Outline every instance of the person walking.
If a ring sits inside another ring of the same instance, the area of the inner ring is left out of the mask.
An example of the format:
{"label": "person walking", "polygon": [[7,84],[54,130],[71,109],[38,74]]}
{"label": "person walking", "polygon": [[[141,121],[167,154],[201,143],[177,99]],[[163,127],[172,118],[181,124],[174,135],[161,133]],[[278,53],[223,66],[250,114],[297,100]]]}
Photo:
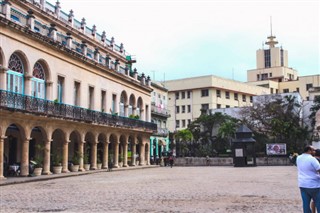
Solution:
{"label": "person walking", "polygon": [[169,159],[170,166],[172,169],[174,161],[173,155],[171,155],[170,154]]}
{"label": "person walking", "polygon": [[314,147],[309,145],[304,148],[303,154],[299,155],[296,160],[298,172],[298,183],[300,190],[303,206],[303,213],[311,213],[310,204],[311,200],[313,200],[316,208],[319,213],[320,211],[320,173],[319,175],[320,169],[320,164],[317,159],[313,157],[315,151]]}
{"label": "person walking", "polygon": [[[320,164],[320,149],[316,149],[315,152],[314,156],[319,162]],[[313,200],[311,203],[311,207],[312,213],[316,213],[315,206],[315,204]],[[319,213],[319,211],[317,212]]]}

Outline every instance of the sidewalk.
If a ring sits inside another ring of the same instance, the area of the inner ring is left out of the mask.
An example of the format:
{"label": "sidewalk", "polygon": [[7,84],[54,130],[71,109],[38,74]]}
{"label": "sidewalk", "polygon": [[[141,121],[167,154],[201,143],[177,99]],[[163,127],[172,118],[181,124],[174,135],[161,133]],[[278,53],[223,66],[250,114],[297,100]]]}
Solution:
{"label": "sidewalk", "polygon": [[[106,169],[101,169],[99,170],[92,170],[86,171],[80,172],[82,171],[76,172],[71,172],[58,174],[44,175],[28,177],[7,177],[4,179],[0,179],[0,186],[15,184],[19,184],[23,183],[39,181],[43,181],[52,179],[63,178],[74,176],[87,175],[95,173],[108,172],[110,172]],[[146,166],[134,166],[117,168],[113,168],[111,172],[123,171],[139,169],[157,168],[160,166],[154,165],[150,165]]]}

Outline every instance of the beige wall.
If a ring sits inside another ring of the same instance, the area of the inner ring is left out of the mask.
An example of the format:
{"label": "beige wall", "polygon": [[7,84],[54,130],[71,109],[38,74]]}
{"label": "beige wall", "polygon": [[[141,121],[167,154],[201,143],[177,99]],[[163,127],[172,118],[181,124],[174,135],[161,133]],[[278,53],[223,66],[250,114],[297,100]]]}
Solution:
{"label": "beige wall", "polygon": [[[170,131],[182,129],[187,127],[189,121],[191,122],[200,116],[202,104],[207,104],[209,105],[208,109],[216,109],[219,104],[221,108],[246,106],[251,105],[250,98],[251,96],[263,94],[269,94],[269,89],[250,85],[241,82],[230,80],[215,76],[202,76],[198,77],[174,80],[165,82],[165,86],[169,89],[168,107],[171,112],[171,116],[168,120],[168,127]],[[202,90],[208,90],[208,96],[202,96]],[[180,127],[176,129],[176,123],[177,119],[180,123]],[[217,97],[217,91],[220,90],[220,97]],[[182,98],[182,92],[185,92],[185,99]],[[186,92],[190,91],[190,97],[189,99]],[[188,112],[188,104],[191,108],[192,111]],[[179,99],[176,99],[176,93],[179,93]],[[235,94],[238,94],[238,100],[235,100]],[[179,107],[179,113],[176,113],[176,107]],[[186,111],[183,114],[183,105]],[[229,98],[226,97],[228,91],[229,93]],[[245,101],[243,101],[243,96],[245,96]]]}

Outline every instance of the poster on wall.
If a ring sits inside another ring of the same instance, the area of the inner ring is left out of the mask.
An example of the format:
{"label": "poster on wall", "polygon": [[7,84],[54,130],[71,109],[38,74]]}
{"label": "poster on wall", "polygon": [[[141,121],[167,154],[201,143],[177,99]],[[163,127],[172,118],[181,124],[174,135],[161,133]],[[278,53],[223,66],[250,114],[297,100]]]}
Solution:
{"label": "poster on wall", "polygon": [[286,155],[286,144],[284,143],[278,143],[276,144],[266,144],[266,154],[269,155]]}

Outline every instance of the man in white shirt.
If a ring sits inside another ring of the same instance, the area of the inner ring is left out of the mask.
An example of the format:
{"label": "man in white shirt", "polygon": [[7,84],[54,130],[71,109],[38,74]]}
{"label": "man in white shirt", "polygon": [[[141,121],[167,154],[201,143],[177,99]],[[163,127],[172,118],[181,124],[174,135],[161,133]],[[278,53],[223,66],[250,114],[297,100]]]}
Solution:
{"label": "man in white shirt", "polygon": [[311,213],[310,204],[312,198],[314,202],[318,212],[320,212],[320,173],[319,175],[320,169],[320,165],[317,159],[313,157],[315,150],[312,146],[309,145],[304,148],[304,153],[297,157],[298,179],[299,186],[301,194],[303,205],[303,209],[304,213]]}

